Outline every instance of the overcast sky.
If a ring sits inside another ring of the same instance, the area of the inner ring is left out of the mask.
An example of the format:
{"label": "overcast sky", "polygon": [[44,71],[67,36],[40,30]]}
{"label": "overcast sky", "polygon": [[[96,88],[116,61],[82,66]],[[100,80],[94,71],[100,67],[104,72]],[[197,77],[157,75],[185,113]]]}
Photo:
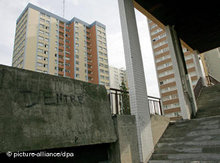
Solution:
{"label": "overcast sky", "polygon": [[[119,68],[124,67],[125,69],[125,63],[123,45],[119,13],[118,4],[118,0],[65,0],[65,14],[64,18],[69,20],[76,17],[88,23],[92,23],[96,20],[106,25],[107,47],[108,49],[109,65]],[[11,66],[12,61],[13,47],[14,42],[15,28],[16,20],[28,3],[31,3],[49,11],[57,15],[62,16],[63,14],[63,0],[0,0],[0,18],[2,22],[0,33],[0,64],[2,64]],[[145,71],[146,82],[147,84],[148,95],[155,96],[159,97],[158,87],[153,57],[150,39],[146,17],[137,11],[136,12],[136,16],[141,47]]]}

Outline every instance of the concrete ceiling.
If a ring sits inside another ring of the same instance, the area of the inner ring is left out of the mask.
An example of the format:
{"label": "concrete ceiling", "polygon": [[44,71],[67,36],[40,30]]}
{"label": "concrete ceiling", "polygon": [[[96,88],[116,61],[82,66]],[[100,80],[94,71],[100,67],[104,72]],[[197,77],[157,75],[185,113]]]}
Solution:
{"label": "concrete ceiling", "polygon": [[197,1],[187,0],[182,1],[176,0],[135,0],[136,3],[140,5],[143,9],[158,20],[164,25],[174,25],[177,32],[180,38],[193,49],[197,50],[201,53],[212,49],[220,46],[220,8],[219,1],[214,0],[206,1]]}

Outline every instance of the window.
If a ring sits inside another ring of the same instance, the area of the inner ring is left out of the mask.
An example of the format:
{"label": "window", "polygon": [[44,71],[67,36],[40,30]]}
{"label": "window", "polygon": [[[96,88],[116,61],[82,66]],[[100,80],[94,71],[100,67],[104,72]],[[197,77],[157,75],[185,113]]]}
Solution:
{"label": "window", "polygon": [[103,75],[99,76],[102,78],[100,79],[104,79],[104,76]]}
{"label": "window", "polygon": [[49,39],[47,38],[45,38],[45,41],[49,42]]}
{"label": "window", "polygon": [[78,53],[80,51],[77,49],[75,49],[75,53]]}
{"label": "window", "polygon": [[37,58],[38,60],[42,60],[43,58],[43,57],[38,55]]}
{"label": "window", "polygon": [[43,53],[43,50],[42,49],[38,49],[38,52]]}
{"label": "window", "polygon": [[40,36],[39,35],[39,40],[44,40],[44,38]]}
{"label": "window", "polygon": [[40,27],[42,28],[46,27],[42,24],[40,24]]}
{"label": "window", "polygon": [[42,67],[44,65],[41,63],[37,62],[37,66]]}
{"label": "window", "polygon": [[41,18],[40,19],[41,22],[45,22],[45,19]]}
{"label": "window", "polygon": [[44,34],[44,31],[40,30],[39,31],[40,34]]}
{"label": "window", "polygon": [[76,74],[76,77],[79,78],[81,76],[78,74]]}
{"label": "window", "polygon": [[46,15],[44,13],[40,13],[40,15],[44,17]]}
{"label": "window", "polygon": [[44,45],[46,49],[47,48],[50,46],[47,44]]}
{"label": "window", "polygon": [[43,47],[44,45],[44,44],[39,42],[38,45],[39,46]]}
{"label": "window", "polygon": [[76,64],[79,65],[79,61],[76,61]]}
{"label": "window", "polygon": [[76,71],[79,71],[79,67],[76,67]]}
{"label": "window", "polygon": [[162,31],[162,29],[160,28],[156,30],[152,32],[151,31],[151,36],[152,36]]}
{"label": "window", "polygon": [[149,28],[152,29],[154,28],[157,27],[157,24],[154,24]]}

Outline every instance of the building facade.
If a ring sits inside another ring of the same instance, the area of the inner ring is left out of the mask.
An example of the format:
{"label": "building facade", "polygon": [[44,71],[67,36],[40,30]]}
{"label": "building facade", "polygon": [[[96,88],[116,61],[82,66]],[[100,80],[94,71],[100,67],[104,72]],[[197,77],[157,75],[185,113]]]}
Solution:
{"label": "building facade", "polygon": [[220,48],[216,48],[216,49],[211,50],[207,52],[200,54],[202,63],[204,68],[205,76],[209,76],[209,75],[211,76],[218,81],[220,81]]}
{"label": "building facade", "polygon": [[105,25],[102,24],[96,21],[91,24],[85,22],[74,17],[73,19],[69,21],[32,4],[28,4],[27,6],[17,20],[16,27],[13,56],[12,66],[16,67],[44,73],[61,76],[88,82],[90,83],[106,85],[107,89],[110,85],[109,76],[108,57],[107,53],[106,36]]}
{"label": "building facade", "polygon": [[[164,114],[172,120],[182,119],[182,113],[181,108],[182,108],[186,107],[181,105],[179,101],[181,100],[178,92],[182,91],[183,90],[177,85],[182,83],[178,83],[174,72],[173,63],[175,62],[171,57],[168,44],[167,35],[164,29],[161,28],[155,23],[152,20],[148,19],[149,30],[151,39],[152,46],[154,57],[157,74],[160,93],[162,101],[162,106]],[[191,78],[192,86],[195,87],[199,78],[200,78],[198,65],[196,65],[196,59],[198,59],[197,53],[186,48],[182,42],[182,47],[186,64],[188,72]]]}
{"label": "building facade", "polygon": [[121,69],[115,67],[109,66],[110,76],[110,88],[120,89],[120,84],[121,86],[122,80],[124,82],[127,88],[128,88],[126,73],[126,72],[123,68],[119,68]]}

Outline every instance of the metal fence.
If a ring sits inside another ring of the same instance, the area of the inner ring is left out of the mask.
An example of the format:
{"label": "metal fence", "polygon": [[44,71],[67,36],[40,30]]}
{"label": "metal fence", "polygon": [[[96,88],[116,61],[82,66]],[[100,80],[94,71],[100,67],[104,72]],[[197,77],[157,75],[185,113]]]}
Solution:
{"label": "metal fence", "polygon": [[[129,101],[125,101],[127,102],[125,106],[124,105],[124,101],[123,101],[125,97],[126,94],[129,100],[129,93],[127,90],[126,92],[118,89],[110,88],[109,93],[109,98],[111,106],[111,110],[112,114],[130,114],[130,108]],[[148,96],[149,107],[150,109],[150,114],[155,114],[162,115],[161,103],[161,99],[156,97],[150,96]]]}

